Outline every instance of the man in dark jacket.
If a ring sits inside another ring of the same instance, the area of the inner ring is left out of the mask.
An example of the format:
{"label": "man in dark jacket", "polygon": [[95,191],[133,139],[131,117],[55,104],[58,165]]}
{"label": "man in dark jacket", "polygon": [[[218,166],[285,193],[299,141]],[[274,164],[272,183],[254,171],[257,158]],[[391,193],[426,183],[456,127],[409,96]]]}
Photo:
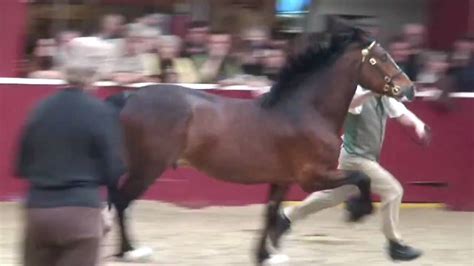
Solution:
{"label": "man in dark jacket", "polygon": [[16,169],[17,175],[26,179],[30,186],[26,202],[26,234],[24,256],[24,266],[92,266],[97,265],[102,228],[100,185],[115,189],[119,178],[125,171],[120,152],[121,147],[120,128],[113,109],[98,99],[90,95],[84,90],[90,87],[97,69],[87,60],[82,59],[66,68],[65,75],[71,87],[62,90],[41,102],[31,114],[22,134]]}
{"label": "man in dark jacket", "polygon": [[133,93],[134,92],[130,90],[126,90],[119,93],[115,94],[114,94],[110,96],[105,99],[105,102],[109,104],[118,112],[120,112],[124,107],[129,96],[130,97]]}

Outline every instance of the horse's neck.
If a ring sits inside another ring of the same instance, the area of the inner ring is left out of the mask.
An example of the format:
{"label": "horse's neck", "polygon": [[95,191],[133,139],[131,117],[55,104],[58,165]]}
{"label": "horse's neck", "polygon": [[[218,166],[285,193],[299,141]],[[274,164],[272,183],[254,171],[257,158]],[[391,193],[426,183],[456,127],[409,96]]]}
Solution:
{"label": "horse's neck", "polygon": [[333,67],[326,72],[325,82],[324,86],[326,86],[322,92],[314,94],[311,99],[316,110],[326,119],[328,123],[332,125],[335,131],[338,132],[342,129],[343,123],[357,86],[358,73],[356,64],[353,62],[348,63],[348,61],[341,58],[336,62],[335,62]]}

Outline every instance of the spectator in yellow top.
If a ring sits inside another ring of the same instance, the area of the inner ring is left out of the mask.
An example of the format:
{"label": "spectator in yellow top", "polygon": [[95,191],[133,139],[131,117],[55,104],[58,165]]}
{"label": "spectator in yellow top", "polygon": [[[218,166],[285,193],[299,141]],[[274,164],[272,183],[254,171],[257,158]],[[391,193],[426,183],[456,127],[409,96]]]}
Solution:
{"label": "spectator in yellow top", "polygon": [[213,32],[209,37],[206,53],[196,54],[191,57],[195,65],[199,71],[200,81],[204,83],[213,83],[228,79],[234,78],[243,73],[239,63],[231,56],[232,42],[232,38],[230,34],[222,32]]}
{"label": "spectator in yellow top", "polygon": [[158,57],[156,58],[155,69],[155,74],[159,77],[161,82],[168,83],[195,83],[199,82],[199,76],[192,61],[188,58],[180,57],[180,52],[182,43],[178,36],[168,35],[160,37],[158,48]]}

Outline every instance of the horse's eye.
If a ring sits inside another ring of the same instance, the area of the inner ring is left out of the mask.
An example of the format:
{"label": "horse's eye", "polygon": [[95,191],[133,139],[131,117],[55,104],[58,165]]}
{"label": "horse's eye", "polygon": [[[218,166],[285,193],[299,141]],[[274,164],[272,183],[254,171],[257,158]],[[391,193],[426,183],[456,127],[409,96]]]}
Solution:
{"label": "horse's eye", "polygon": [[388,55],[386,54],[384,54],[381,56],[381,60],[384,62],[388,61]]}

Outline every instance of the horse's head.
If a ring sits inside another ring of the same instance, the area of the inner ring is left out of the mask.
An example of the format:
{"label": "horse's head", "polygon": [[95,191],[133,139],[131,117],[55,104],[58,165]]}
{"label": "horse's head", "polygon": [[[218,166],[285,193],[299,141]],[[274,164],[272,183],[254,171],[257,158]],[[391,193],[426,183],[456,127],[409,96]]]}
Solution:
{"label": "horse's head", "polygon": [[415,85],[405,73],[400,68],[393,59],[382,46],[375,41],[371,41],[369,45],[361,50],[361,57],[359,75],[359,84],[363,87],[379,94],[387,95],[392,97],[399,98],[414,94]]}
{"label": "horse's head", "polygon": [[[345,51],[350,52],[352,59],[356,59],[359,65],[358,74],[358,83],[363,87],[379,94],[386,95],[397,98],[401,98],[414,92],[415,85],[400,68],[393,59],[382,46],[370,37],[368,32],[353,25],[347,21],[338,17],[330,17],[330,33],[333,36],[331,42],[339,43],[343,43],[348,40],[352,41],[352,45]],[[346,36],[352,36],[349,38]]]}
{"label": "horse's head", "polygon": [[[306,37],[316,37],[306,41],[307,47],[300,52],[288,59],[286,64],[279,73],[277,81],[270,91],[262,101],[262,106],[267,107],[273,106],[285,99],[294,99],[291,95],[301,96],[303,93],[295,93],[298,91],[312,94],[312,97],[305,94],[304,98],[313,97],[318,104],[324,101],[324,96],[336,86],[327,86],[327,80],[335,80],[338,85],[338,94],[342,95],[341,90],[345,89],[353,94],[357,84],[376,93],[393,97],[400,98],[407,96],[409,92],[413,92],[414,84],[397,65],[392,58],[377,42],[370,39],[369,33],[338,18],[334,19],[328,31],[315,35],[311,34]],[[320,74],[324,72],[329,75],[334,75],[327,79],[325,75]]]}

